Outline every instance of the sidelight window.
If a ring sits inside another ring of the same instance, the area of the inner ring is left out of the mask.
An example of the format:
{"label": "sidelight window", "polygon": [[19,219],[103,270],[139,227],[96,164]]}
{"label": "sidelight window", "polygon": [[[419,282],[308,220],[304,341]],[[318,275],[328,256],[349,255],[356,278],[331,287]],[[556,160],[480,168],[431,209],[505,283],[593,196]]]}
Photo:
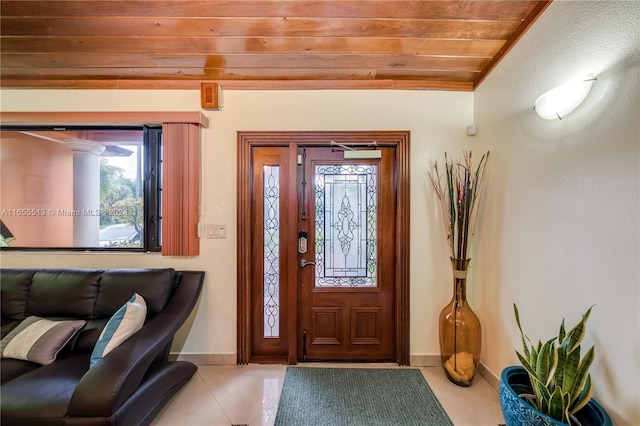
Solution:
{"label": "sidelight window", "polygon": [[280,280],[280,207],[280,166],[264,165],[263,170],[263,189],[264,207],[263,211],[264,219],[264,250],[264,278],[263,284],[264,306],[264,337],[273,338],[279,337],[279,325],[280,321],[279,308],[280,302],[279,298]]}

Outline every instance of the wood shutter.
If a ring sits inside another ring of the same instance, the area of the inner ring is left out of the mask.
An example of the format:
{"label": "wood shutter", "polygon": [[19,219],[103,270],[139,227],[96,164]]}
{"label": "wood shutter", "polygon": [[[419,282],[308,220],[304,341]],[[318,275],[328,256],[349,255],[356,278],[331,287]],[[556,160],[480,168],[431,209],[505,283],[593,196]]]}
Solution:
{"label": "wood shutter", "polygon": [[200,127],[198,123],[163,123],[162,198],[162,256],[199,256],[199,239],[198,234],[200,181]]}

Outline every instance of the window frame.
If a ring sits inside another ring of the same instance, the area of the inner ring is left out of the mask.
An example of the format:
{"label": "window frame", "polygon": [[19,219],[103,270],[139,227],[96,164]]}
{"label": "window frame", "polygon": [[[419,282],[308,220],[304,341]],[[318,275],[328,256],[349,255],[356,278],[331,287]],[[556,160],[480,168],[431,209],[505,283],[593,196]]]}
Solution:
{"label": "window frame", "polygon": [[[185,257],[199,256],[199,243],[200,237],[196,229],[198,224],[200,208],[199,198],[200,192],[199,179],[201,172],[201,158],[198,150],[202,142],[201,131],[209,127],[209,119],[200,109],[190,111],[56,111],[52,112],[34,111],[3,111],[0,117],[0,124],[13,125],[97,125],[161,125],[163,129],[163,158],[162,181],[164,185],[162,199],[173,198],[175,203],[171,204],[164,201],[163,208],[161,252],[162,256]],[[178,160],[167,154],[173,146],[180,144],[186,140],[191,152],[190,156],[183,156]],[[177,131],[176,125],[188,124],[197,126],[198,131]],[[167,175],[177,175],[183,182],[183,186],[177,187]],[[182,232],[166,232],[178,228]],[[189,220],[182,220],[186,216]]]}
{"label": "window frame", "polygon": [[161,252],[161,202],[162,180],[160,163],[162,158],[162,125],[133,125],[129,124],[99,125],[56,125],[52,124],[42,125],[36,125],[0,124],[0,131],[52,131],[75,130],[99,131],[120,130],[140,130],[143,134],[143,144],[146,153],[143,159],[143,182],[144,224],[143,247],[72,247],[68,246],[56,247],[16,247],[12,246],[6,247],[0,247],[0,251],[59,251],[82,252]]}
{"label": "window frame", "polygon": [[144,142],[148,150],[148,154],[144,156],[144,170],[145,174],[143,195],[144,199],[144,237],[143,250],[151,252],[161,252],[162,215],[161,211],[162,207],[162,126],[144,126],[143,132],[144,136]]}

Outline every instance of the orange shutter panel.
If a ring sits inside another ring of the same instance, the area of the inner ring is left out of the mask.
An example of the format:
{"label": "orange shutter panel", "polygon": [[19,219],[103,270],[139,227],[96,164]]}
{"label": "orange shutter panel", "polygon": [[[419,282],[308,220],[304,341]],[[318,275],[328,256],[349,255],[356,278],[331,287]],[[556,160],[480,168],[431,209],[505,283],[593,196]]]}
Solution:
{"label": "orange shutter panel", "polygon": [[199,207],[200,151],[200,128],[198,123],[164,123],[163,127],[162,198],[162,256],[199,256],[199,240],[198,233]]}

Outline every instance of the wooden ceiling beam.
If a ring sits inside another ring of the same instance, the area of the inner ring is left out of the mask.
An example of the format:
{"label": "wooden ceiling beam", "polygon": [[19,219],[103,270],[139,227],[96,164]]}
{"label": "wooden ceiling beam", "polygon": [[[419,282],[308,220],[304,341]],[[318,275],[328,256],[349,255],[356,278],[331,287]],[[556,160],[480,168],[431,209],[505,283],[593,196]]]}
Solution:
{"label": "wooden ceiling beam", "polygon": [[24,54],[2,53],[0,57],[4,71],[9,71],[13,68],[47,68],[53,75],[57,69],[74,68],[122,68],[124,73],[127,69],[136,72],[145,69],[174,68],[186,71],[192,68],[201,70],[211,68],[278,68],[303,69],[307,68],[332,69],[366,68],[383,69],[418,69],[479,71],[489,62],[489,58],[438,56],[392,55],[353,55],[349,54],[337,55],[311,54],[274,55],[270,54],[243,55],[239,54],[221,55],[160,55],[114,54],[106,55],[89,53],[85,54]]}
{"label": "wooden ceiling beam", "polygon": [[[482,1],[412,1],[384,0],[355,1],[333,0],[279,1],[213,0],[205,1],[195,0],[133,1],[126,1],[126,16],[189,17],[215,16],[222,17],[251,17],[260,16],[282,18],[300,18],[311,17],[330,18],[415,19],[456,19],[463,15],[476,20],[511,20],[515,21],[523,19],[536,1],[519,0],[494,2]],[[64,16],[122,16],[125,9],[121,0],[92,2],[40,0],[42,1],[3,0],[0,5],[1,16],[59,17]]]}
{"label": "wooden ceiling beam", "polygon": [[518,27],[521,21],[491,21],[443,20],[358,19],[264,18],[172,18],[140,17],[63,17],[59,18],[21,17],[3,16],[0,20],[0,35],[5,36],[136,36],[207,37],[259,37],[263,36],[278,37],[391,37],[506,40]]}
{"label": "wooden ceiling beam", "polygon": [[52,78],[51,71],[47,70],[18,69],[4,70],[1,74],[0,86],[7,80],[85,80],[116,80],[120,79],[133,80],[147,79],[162,80],[297,80],[362,80],[385,79],[453,81],[473,81],[478,73],[471,71],[447,70],[406,70],[346,69],[283,69],[262,68],[258,69],[211,69],[186,71],[182,69],[148,69],[131,72],[128,76],[121,69],[75,69],[71,70],[67,69],[60,70],[56,76]]}
{"label": "wooden ceiling beam", "polygon": [[[367,90],[434,90],[457,91],[473,91],[472,83],[466,82],[435,81],[423,80],[378,80],[373,79],[369,80],[213,80],[206,80],[217,83],[224,90]],[[8,79],[2,78],[0,85],[5,88],[36,88],[59,89],[146,89],[165,90],[170,89],[193,90],[200,90],[201,80],[169,80],[165,79],[145,80],[108,79],[60,80],[44,79],[40,80]]]}
{"label": "wooden ceiling beam", "polygon": [[340,53],[361,54],[401,54],[493,57],[504,45],[504,40],[476,40],[420,38],[344,37],[311,37],[299,38],[277,37],[184,37],[174,38],[159,36],[142,36],[133,38],[126,36],[86,36],[82,37],[70,36],[13,36],[2,38],[2,48],[5,53],[64,53],[68,54],[89,53],[109,54],[113,53],[168,54],[213,54],[298,54],[302,52],[310,54],[336,54]]}

